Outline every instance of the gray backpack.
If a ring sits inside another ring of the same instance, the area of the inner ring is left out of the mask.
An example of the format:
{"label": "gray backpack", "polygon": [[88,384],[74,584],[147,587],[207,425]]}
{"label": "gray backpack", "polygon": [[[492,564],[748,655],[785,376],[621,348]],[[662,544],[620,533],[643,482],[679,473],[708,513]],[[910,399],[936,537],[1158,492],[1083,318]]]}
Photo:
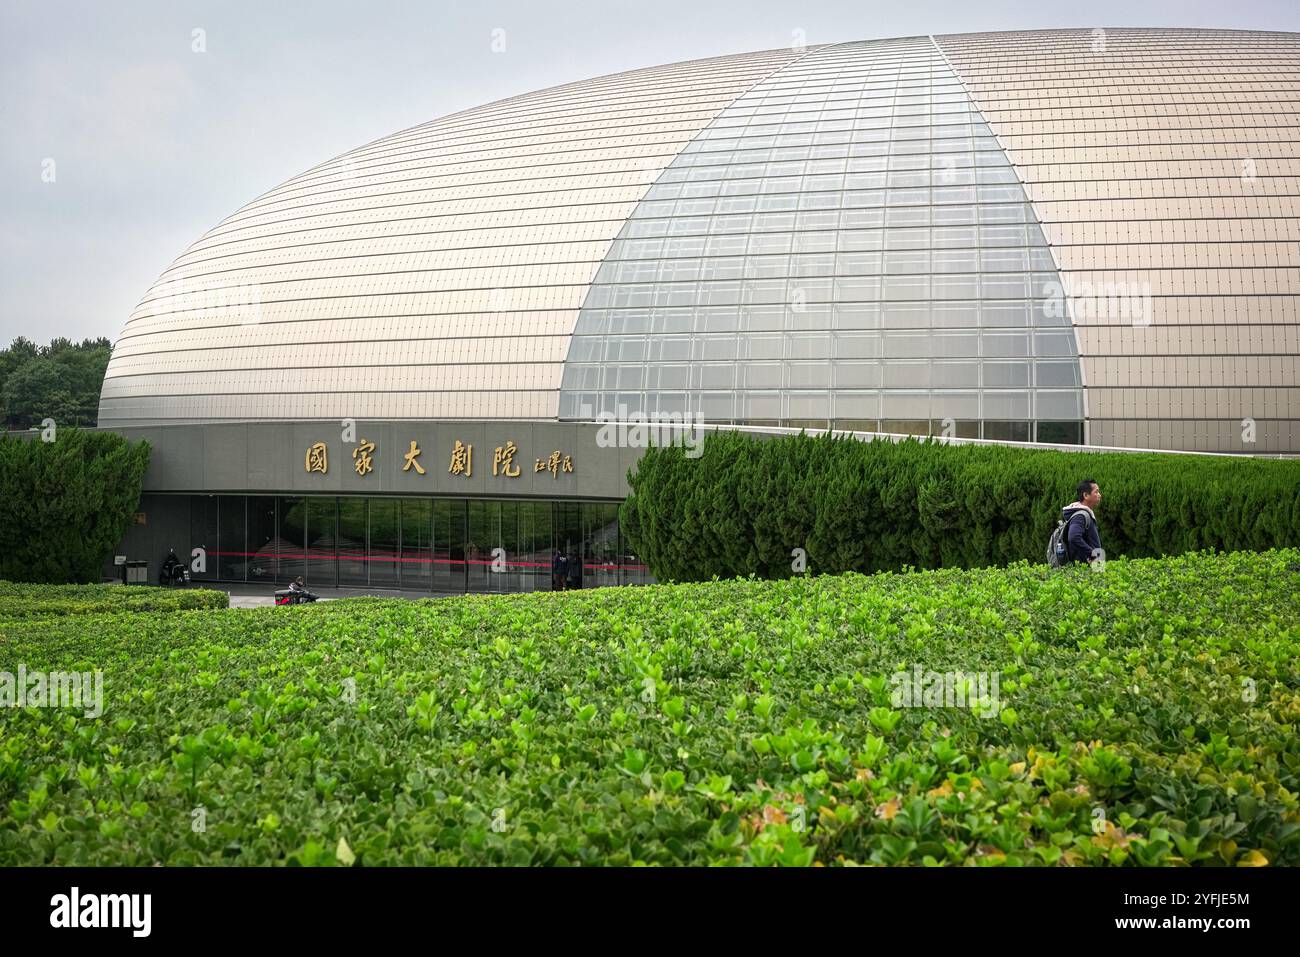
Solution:
{"label": "gray backpack", "polygon": [[1071,562],[1068,551],[1067,529],[1070,521],[1081,514],[1084,518],[1085,524],[1090,520],[1087,512],[1080,509],[1072,513],[1069,518],[1059,520],[1049,539],[1046,557],[1047,564],[1052,568],[1060,568]]}

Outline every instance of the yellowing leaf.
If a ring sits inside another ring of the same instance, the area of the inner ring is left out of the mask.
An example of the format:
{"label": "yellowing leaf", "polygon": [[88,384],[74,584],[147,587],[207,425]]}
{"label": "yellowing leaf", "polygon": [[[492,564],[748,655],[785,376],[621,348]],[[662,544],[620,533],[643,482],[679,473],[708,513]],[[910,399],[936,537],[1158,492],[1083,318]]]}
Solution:
{"label": "yellowing leaf", "polygon": [[1103,833],[1092,837],[1092,843],[1099,847],[1127,848],[1130,838],[1122,828],[1118,828],[1108,820],[1104,822],[1104,829]]}
{"label": "yellowing leaf", "polygon": [[953,794],[953,787],[950,781],[945,780],[940,786],[930,789],[927,793],[927,797],[945,797]]}
{"label": "yellowing leaf", "polygon": [[351,866],[355,861],[355,855],[344,837],[340,837],[336,850],[336,859],[345,866]]}
{"label": "yellowing leaf", "polygon": [[1268,859],[1258,850],[1250,850],[1237,863],[1237,867],[1262,867],[1270,865]]}

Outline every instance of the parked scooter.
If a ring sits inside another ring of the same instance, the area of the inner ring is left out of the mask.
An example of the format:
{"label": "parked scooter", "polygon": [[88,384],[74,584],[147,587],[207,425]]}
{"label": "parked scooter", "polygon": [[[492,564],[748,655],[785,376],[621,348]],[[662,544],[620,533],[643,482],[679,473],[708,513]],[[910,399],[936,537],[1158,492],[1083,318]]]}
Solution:
{"label": "parked scooter", "polygon": [[317,602],[318,596],[306,591],[277,590],[275,594],[275,605],[290,605]]}
{"label": "parked scooter", "polygon": [[190,583],[191,579],[188,567],[177,558],[174,549],[170,549],[167,558],[163,561],[159,576],[159,584],[163,586],[176,586]]}
{"label": "parked scooter", "polygon": [[304,580],[300,576],[286,590],[277,590],[275,594],[275,605],[289,605],[314,602],[318,600],[317,596],[305,590]]}

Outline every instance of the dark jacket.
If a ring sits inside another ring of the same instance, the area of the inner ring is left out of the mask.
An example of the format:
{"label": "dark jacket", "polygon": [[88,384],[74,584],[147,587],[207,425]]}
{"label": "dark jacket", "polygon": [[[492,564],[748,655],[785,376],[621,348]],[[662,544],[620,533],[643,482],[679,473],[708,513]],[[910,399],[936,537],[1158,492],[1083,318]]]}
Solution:
{"label": "dark jacket", "polygon": [[1079,502],[1073,502],[1062,508],[1061,519],[1067,522],[1066,539],[1067,560],[1089,562],[1093,559],[1095,549],[1101,549],[1099,533],[1094,515],[1088,507]]}

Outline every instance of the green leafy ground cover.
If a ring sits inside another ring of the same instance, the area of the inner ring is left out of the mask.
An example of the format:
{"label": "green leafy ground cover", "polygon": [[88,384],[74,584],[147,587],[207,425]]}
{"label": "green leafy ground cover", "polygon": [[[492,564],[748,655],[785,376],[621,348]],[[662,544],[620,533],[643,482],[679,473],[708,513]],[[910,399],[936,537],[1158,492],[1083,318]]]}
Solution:
{"label": "green leafy ground cover", "polygon": [[227,593],[209,589],[170,589],[149,586],[93,585],[54,585],[24,584],[0,581],[0,619],[87,614],[110,612],[165,612],[192,609],[228,608],[229,600]]}
{"label": "green leafy ground cover", "polygon": [[[104,669],[106,714],[93,721],[72,710],[0,710],[0,864],[617,864],[1280,865],[1300,862],[1300,674],[1300,550],[1111,561],[1103,569],[1051,573],[1043,566],[663,586],[422,601],[359,599],[293,608],[67,616],[0,623],[0,668]],[[998,673],[1001,686],[996,717],[967,708],[894,708],[890,676],[915,668]]]}

